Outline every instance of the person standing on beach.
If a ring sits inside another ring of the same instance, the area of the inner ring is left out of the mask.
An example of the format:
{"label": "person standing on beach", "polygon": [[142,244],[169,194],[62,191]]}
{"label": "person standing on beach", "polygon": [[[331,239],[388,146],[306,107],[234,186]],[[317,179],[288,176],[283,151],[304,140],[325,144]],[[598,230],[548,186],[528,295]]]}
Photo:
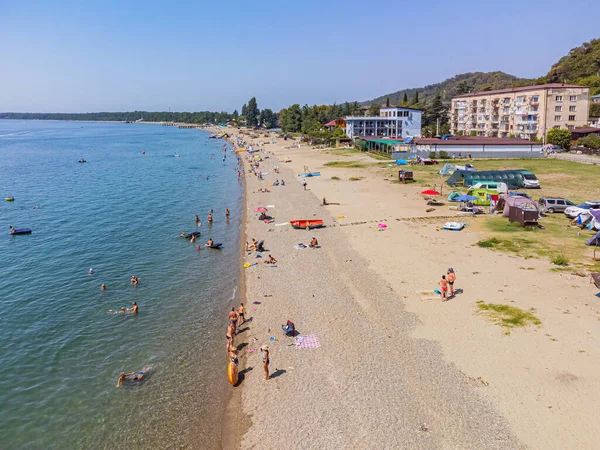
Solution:
{"label": "person standing on beach", "polygon": [[228,317],[229,317],[230,323],[234,328],[234,333],[235,333],[238,320],[238,315],[234,307],[232,307]]}
{"label": "person standing on beach", "polygon": [[456,279],[456,276],[453,268],[449,268],[447,272],[447,278],[450,292],[449,293],[449,297],[454,297],[454,286],[453,286]]}
{"label": "person standing on beach", "polygon": [[447,300],[448,282],[445,275],[442,275],[442,278],[438,284],[439,284],[441,288],[441,292],[442,302],[446,301]]}
{"label": "person standing on beach", "polygon": [[269,365],[270,361],[269,354],[269,350],[267,345],[263,345],[261,348],[263,364],[263,366],[265,374],[265,380],[269,380]]}
{"label": "person standing on beach", "polygon": [[244,323],[245,323],[245,319],[244,317],[245,313],[245,309],[244,308],[243,303],[240,303],[240,306],[237,311],[238,317],[238,327]]}
{"label": "person standing on beach", "polygon": [[230,323],[227,329],[226,337],[227,341],[227,345],[226,349],[227,353],[229,353],[234,344],[234,338],[235,330],[232,325],[231,323]]}
{"label": "person standing on beach", "polygon": [[306,180],[303,180],[302,183],[303,189],[306,190],[307,184]]}

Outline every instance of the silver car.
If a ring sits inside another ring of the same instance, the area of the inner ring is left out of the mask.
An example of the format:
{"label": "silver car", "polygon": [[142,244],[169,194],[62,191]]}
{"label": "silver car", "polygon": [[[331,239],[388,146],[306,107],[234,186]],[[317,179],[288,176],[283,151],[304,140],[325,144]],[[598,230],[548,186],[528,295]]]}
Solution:
{"label": "silver car", "polygon": [[569,206],[575,206],[575,204],[567,199],[547,197],[543,197],[539,199],[540,210],[547,212],[545,213],[564,212]]}

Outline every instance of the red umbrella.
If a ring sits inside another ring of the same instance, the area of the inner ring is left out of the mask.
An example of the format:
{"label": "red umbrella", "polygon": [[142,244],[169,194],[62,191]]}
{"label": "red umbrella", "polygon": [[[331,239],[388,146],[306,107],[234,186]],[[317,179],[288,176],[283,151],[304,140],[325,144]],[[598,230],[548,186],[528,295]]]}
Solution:
{"label": "red umbrella", "polygon": [[429,195],[434,196],[440,195],[440,193],[434,190],[426,190],[421,193],[421,194],[425,195]]}
{"label": "red umbrella", "polygon": [[260,207],[255,208],[254,211],[257,212],[261,213],[269,211],[264,207],[260,206]]}

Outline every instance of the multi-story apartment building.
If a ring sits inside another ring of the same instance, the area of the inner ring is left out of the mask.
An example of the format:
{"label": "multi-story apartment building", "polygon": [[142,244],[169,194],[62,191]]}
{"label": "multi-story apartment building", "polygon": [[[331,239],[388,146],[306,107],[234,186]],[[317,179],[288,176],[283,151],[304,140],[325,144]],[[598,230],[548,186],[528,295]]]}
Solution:
{"label": "multi-story apartment building", "polygon": [[402,139],[408,137],[421,137],[421,118],[422,112],[416,109],[400,107],[380,107],[380,116],[351,116],[345,117],[346,129],[346,135],[350,138],[361,136],[375,136]]}
{"label": "multi-story apartment building", "polygon": [[501,137],[542,138],[550,128],[566,128],[571,130],[579,126],[586,126],[588,122],[590,99],[588,87],[560,84],[546,84],[542,85],[514,88],[460,95],[452,99],[450,114],[451,132],[455,134],[461,132],[465,135],[492,137]]}

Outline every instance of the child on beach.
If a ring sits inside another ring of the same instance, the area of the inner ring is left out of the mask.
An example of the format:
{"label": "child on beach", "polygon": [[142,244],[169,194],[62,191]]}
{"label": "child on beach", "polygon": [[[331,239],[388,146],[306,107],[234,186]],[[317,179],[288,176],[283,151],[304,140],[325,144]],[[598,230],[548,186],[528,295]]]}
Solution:
{"label": "child on beach", "polygon": [[453,286],[456,279],[456,276],[453,268],[449,268],[447,272],[447,278],[449,286],[450,291],[449,293],[449,297],[454,297],[454,286]]}
{"label": "child on beach", "polygon": [[238,326],[239,326],[245,322],[245,318],[244,317],[245,313],[245,309],[244,308],[243,303],[240,303],[240,306],[237,311],[238,317]]}
{"label": "child on beach", "polygon": [[447,300],[448,282],[445,275],[442,275],[442,278],[438,284],[441,286],[441,292],[442,302],[446,301]]}

